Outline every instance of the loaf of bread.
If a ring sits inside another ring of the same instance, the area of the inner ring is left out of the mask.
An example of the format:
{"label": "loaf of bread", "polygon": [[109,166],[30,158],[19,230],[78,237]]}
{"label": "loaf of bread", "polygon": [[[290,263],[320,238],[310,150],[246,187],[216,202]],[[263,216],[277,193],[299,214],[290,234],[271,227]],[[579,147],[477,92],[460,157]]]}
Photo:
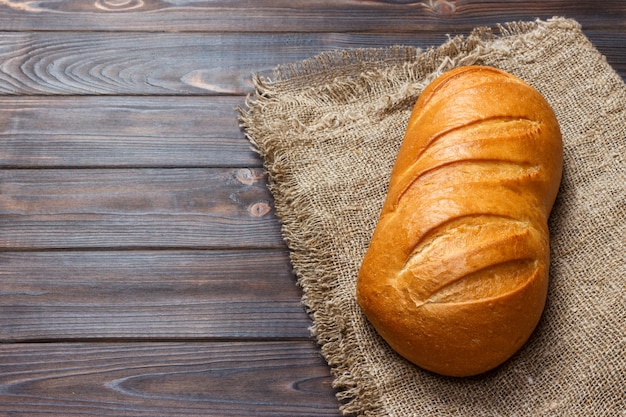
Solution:
{"label": "loaf of bread", "polygon": [[466,66],[445,73],[429,84],[417,100],[392,172],[385,203],[358,275],[357,301],[368,320],[392,348],[405,358],[424,369],[448,376],[471,376],[493,369],[507,360],[526,342],[538,323],[546,301],[550,257],[547,221],[560,184],[562,168],[562,143],[560,130],[554,112],[539,92],[515,76],[491,67]]}

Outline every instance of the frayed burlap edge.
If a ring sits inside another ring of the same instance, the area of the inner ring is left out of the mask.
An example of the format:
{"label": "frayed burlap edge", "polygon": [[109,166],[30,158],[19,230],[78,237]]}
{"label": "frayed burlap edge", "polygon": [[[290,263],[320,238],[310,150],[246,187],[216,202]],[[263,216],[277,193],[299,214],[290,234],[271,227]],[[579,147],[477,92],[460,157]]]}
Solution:
{"label": "frayed burlap edge", "polygon": [[[342,320],[341,307],[333,304],[332,293],[336,279],[331,265],[325,266],[325,262],[333,257],[332,245],[324,244],[329,238],[319,235],[306,193],[298,192],[298,182],[292,177],[282,158],[284,149],[276,145],[276,135],[281,135],[281,131],[269,132],[255,120],[264,113],[257,110],[269,105],[286,90],[299,89],[299,94],[313,100],[335,99],[356,101],[368,89],[373,87],[368,78],[375,77],[377,82],[381,82],[381,76],[389,83],[394,83],[395,95],[382,98],[380,102],[371,104],[373,109],[385,110],[414,102],[424,87],[441,73],[458,66],[474,64],[500,48],[511,48],[510,44],[503,42],[512,37],[517,42],[524,42],[525,38],[537,40],[554,27],[579,30],[578,22],[563,18],[554,18],[547,21],[505,23],[495,28],[483,27],[476,29],[467,37],[455,37],[439,47],[423,50],[414,47],[400,46],[382,49],[356,49],[325,53],[302,62],[277,67],[272,79],[255,75],[256,94],[247,100],[247,109],[240,109],[240,123],[254,148],[262,157],[269,176],[269,188],[275,199],[276,213],[282,223],[283,236],[289,248],[294,271],[303,291],[303,302],[313,321],[311,331],[319,344],[324,357],[330,366],[342,412],[346,414],[383,416],[388,414],[373,376],[368,373],[364,357],[349,354],[359,349],[353,329]],[[324,94],[318,96],[319,89],[324,89]]]}

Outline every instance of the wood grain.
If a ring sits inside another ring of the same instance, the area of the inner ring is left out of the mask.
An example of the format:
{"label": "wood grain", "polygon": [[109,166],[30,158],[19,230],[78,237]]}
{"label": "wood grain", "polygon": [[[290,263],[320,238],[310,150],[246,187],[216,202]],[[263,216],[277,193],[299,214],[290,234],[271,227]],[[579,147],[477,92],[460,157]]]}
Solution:
{"label": "wood grain", "polygon": [[55,340],[141,339],[308,338],[310,322],[300,302],[301,295],[293,277],[286,250],[208,251],[167,251],[108,251],[0,252],[0,318],[0,341]]}
{"label": "wood grain", "polygon": [[16,417],[51,416],[121,416],[131,417],[178,416],[275,416],[294,417],[339,416],[337,401],[334,397],[327,365],[320,359],[316,346],[311,342],[288,342],[157,343],[95,344],[16,344],[0,345],[0,415]]}
{"label": "wood grain", "polygon": [[244,105],[244,98],[215,96],[207,97],[156,96],[151,98],[128,96],[28,97],[0,97],[0,167],[20,168],[29,167],[192,167],[261,167],[261,161],[239,129],[237,108]]}
{"label": "wood grain", "polygon": [[114,0],[25,2],[4,0],[0,9],[0,20],[5,30],[91,30],[114,31],[175,31],[302,32],[370,31],[403,33],[408,32],[468,30],[479,25],[493,25],[507,21],[532,20],[538,17],[545,19],[558,15],[578,19],[588,30],[599,26],[626,28],[626,6],[622,0],[607,0],[599,2],[556,0],[533,1],[519,0],[497,2],[480,0],[425,0],[421,1],[401,0],[336,0],[331,2],[298,0],[225,0],[202,2],[192,0],[162,1],[128,0],[123,2]]}
{"label": "wood grain", "polygon": [[256,72],[271,75],[277,65],[299,61],[326,51],[348,48],[392,46],[399,43],[425,47],[447,40],[445,34],[400,34],[378,33],[374,34],[340,33],[287,34],[283,33],[204,33],[70,32],[44,32],[24,33],[3,33],[0,54],[3,69],[0,73],[0,94],[73,95],[234,95],[253,93],[251,75]]}
{"label": "wood grain", "polygon": [[108,170],[80,169],[4,170],[0,172],[0,213],[2,217],[0,247],[10,249],[134,248],[165,248],[169,247],[220,248],[284,247],[278,222],[273,212],[272,201],[262,170],[242,168],[179,169],[122,169]]}
{"label": "wood grain", "polygon": [[[386,47],[399,44],[423,48],[441,44],[447,40],[446,32],[394,33],[242,33],[200,34],[190,33],[83,32],[21,33],[2,33],[0,49],[2,68],[0,72],[0,95],[215,95],[245,95],[253,92],[251,77],[254,72],[270,76],[276,66],[300,61],[328,51],[351,48]],[[623,69],[626,59],[622,49],[613,49],[611,45],[622,45],[623,31],[604,32],[601,38],[593,39],[608,55],[609,62]]]}

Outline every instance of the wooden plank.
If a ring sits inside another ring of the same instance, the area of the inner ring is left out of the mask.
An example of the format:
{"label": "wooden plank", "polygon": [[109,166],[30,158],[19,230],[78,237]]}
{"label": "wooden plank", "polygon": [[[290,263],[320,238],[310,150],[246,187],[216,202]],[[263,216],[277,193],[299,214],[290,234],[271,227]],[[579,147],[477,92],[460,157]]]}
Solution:
{"label": "wooden plank", "polygon": [[267,187],[262,169],[238,169],[217,168],[213,169],[121,169],[106,170],[76,169],[0,170],[0,217],[0,248],[11,249],[131,248],[223,248],[284,247],[280,232],[280,227],[272,209],[272,199]]}
{"label": "wooden plank", "polygon": [[338,403],[334,396],[329,371],[313,342],[287,342],[209,343],[43,344],[0,344],[0,415],[21,416],[124,416],[128,417],[167,416],[250,416],[298,417],[339,416]]}
{"label": "wooden plank", "polygon": [[102,339],[134,339],[296,338],[308,338],[310,322],[300,301],[301,293],[292,274],[286,250],[244,251],[118,251],[0,252],[0,318],[0,341],[7,342],[35,340]]}
{"label": "wooden plank", "polygon": [[346,31],[369,31],[410,32],[432,30],[469,30],[475,26],[522,20],[532,20],[538,17],[545,19],[558,15],[578,19],[586,28],[605,27],[626,27],[626,6],[622,0],[606,0],[601,2],[553,0],[535,1],[517,0],[502,2],[473,0],[451,1],[444,0],[410,1],[379,0],[363,1],[352,0],[318,1],[294,0],[258,0],[254,2],[243,0],[227,0],[200,2],[194,0],[158,1],[130,0],[126,1],[100,0],[95,2],[59,1],[33,2],[3,1],[0,11],[0,21],[4,30],[40,30],[171,31],[289,31],[293,32]]}
{"label": "wooden plank", "polygon": [[[446,32],[392,33],[317,33],[303,34],[281,33],[228,33],[224,34],[108,32],[38,32],[34,33],[3,33],[0,51],[0,60],[3,64],[0,74],[0,94],[53,95],[239,95],[253,93],[251,73],[271,74],[277,65],[296,62],[327,51],[353,48],[386,47],[399,44],[423,48],[441,44],[447,40]],[[626,57],[623,47],[623,31],[602,32],[602,41],[610,63],[623,67]]]}
{"label": "wooden plank", "polygon": [[143,167],[166,166],[189,167],[259,167],[263,164],[239,129],[237,108],[244,104],[244,97],[203,97],[157,96],[148,98],[131,96],[25,97],[0,97],[0,167]]}
{"label": "wooden plank", "polygon": [[384,47],[400,43],[417,46],[428,46],[446,41],[446,34],[326,34],[322,33],[304,34],[280,33],[276,34],[242,33],[213,34],[209,33],[146,33],[126,32],[122,33],[96,32],[37,32],[33,33],[3,33],[0,60],[3,64],[0,74],[0,94],[139,95],[174,95],[247,94],[253,92],[251,74],[256,72],[270,74],[277,65],[302,60],[325,51],[361,47]]}

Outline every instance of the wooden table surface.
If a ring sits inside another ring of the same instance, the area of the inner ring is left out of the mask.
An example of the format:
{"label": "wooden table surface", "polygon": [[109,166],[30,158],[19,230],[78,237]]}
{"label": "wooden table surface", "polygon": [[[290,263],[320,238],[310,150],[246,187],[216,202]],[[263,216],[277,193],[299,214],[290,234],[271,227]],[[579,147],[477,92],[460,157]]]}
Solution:
{"label": "wooden table surface", "polygon": [[309,319],[303,310],[262,167],[239,128],[236,109],[252,91],[251,73],[269,74],[276,65],[300,60],[328,50],[405,44],[423,47],[441,44],[449,35],[466,34],[474,27],[509,21],[562,16],[578,19],[585,33],[623,78],[626,74],[626,1],[430,1],[160,0],[24,1],[7,0],[0,3],[0,416],[339,416],[330,373],[308,331]]}

